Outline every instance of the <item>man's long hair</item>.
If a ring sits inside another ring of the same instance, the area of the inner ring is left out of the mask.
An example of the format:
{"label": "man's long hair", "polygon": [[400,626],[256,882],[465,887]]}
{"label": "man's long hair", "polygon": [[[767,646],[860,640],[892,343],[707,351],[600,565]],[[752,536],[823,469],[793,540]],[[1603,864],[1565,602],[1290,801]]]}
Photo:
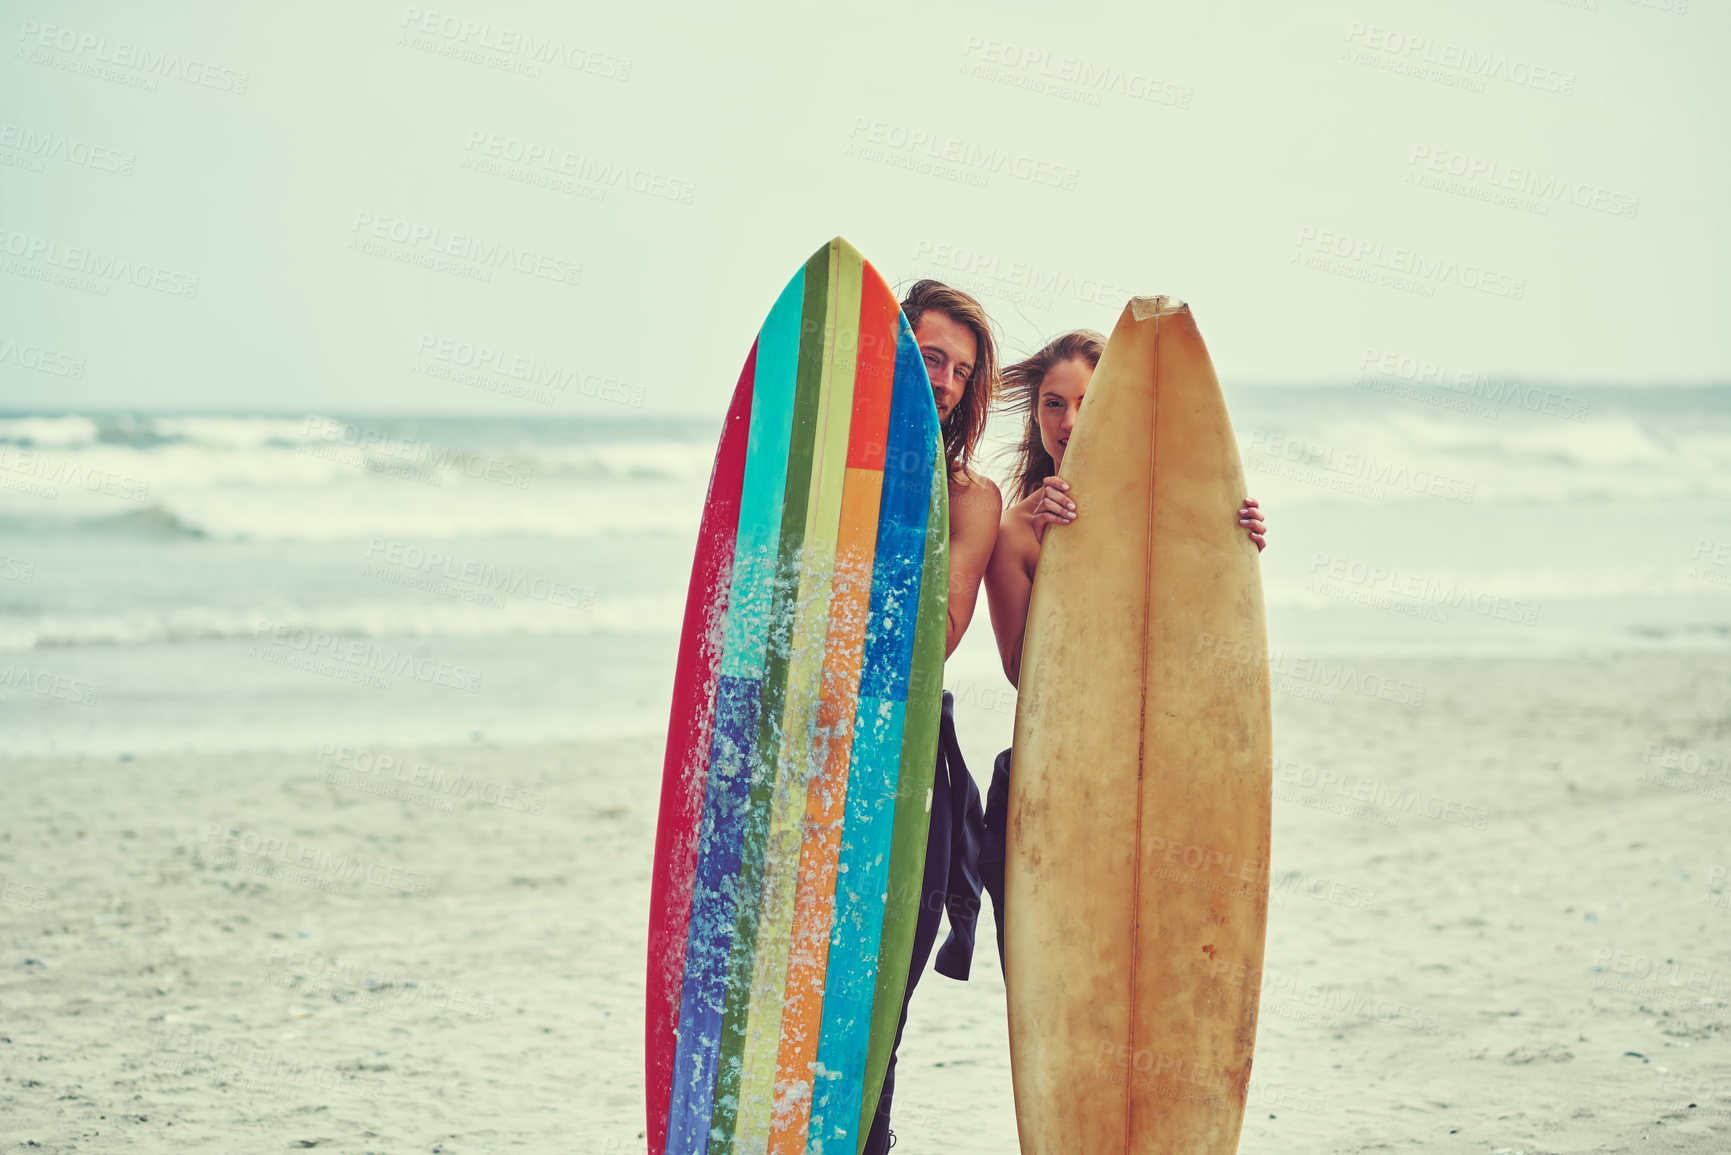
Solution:
{"label": "man's long hair", "polygon": [[966,484],[968,467],[983,435],[998,383],[997,354],[989,319],[980,303],[969,294],[930,279],[921,279],[909,288],[900,306],[910,326],[916,328],[925,312],[935,311],[947,316],[970,331],[976,339],[977,351],[973,367],[958,403],[942,423],[944,448],[952,482]]}

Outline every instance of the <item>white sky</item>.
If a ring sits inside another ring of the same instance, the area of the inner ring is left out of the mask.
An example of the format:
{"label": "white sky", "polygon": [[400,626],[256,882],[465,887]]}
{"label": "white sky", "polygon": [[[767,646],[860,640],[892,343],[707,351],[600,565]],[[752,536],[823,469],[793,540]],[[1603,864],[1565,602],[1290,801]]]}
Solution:
{"label": "white sky", "polygon": [[[983,260],[972,278],[1017,354],[1066,327],[1109,327],[1128,294],[1167,292],[1190,300],[1228,383],[1351,382],[1371,348],[1480,371],[1570,383],[1723,381],[1731,376],[1731,194],[1725,138],[1731,17],[1717,0],[1382,0],[1137,4],[1089,15],[1046,3],[822,6],[321,3],[307,5],[7,4],[0,96],[0,408],[548,412],[424,372],[423,344],[467,341],[640,387],[642,410],[568,397],[556,413],[718,413],[763,313],[800,261],[839,231],[895,282]],[[496,269],[489,284],[348,248],[360,213],[503,244],[583,268],[577,285]],[[562,193],[463,167],[492,135],[626,172],[620,184]],[[1496,191],[1483,179],[1441,190],[1408,182],[1419,149],[1444,166],[1482,160],[1501,178],[1564,181],[1597,208],[1528,196],[1546,215],[1472,197]],[[1012,158],[980,186],[884,163],[911,132],[972,157],[993,149]],[[195,299],[109,279],[106,295],[34,279],[84,261],[86,274],[118,259],[199,279]],[[543,62],[540,77],[510,73],[507,30],[558,43],[591,71]],[[1410,251],[1446,272],[1413,290],[1368,282]],[[23,366],[26,347],[83,359],[79,379]],[[1530,84],[1493,76],[1468,91],[1467,52]],[[1044,72],[1073,77],[1068,95],[1029,90]],[[121,42],[179,62],[149,74]],[[1378,66],[1426,60],[1443,82]],[[1061,285],[1013,288],[1028,265]],[[628,188],[651,177],[688,204]],[[882,153],[849,156],[880,131]],[[154,93],[109,78],[156,78]],[[1500,293],[1466,287],[1485,270]]]}

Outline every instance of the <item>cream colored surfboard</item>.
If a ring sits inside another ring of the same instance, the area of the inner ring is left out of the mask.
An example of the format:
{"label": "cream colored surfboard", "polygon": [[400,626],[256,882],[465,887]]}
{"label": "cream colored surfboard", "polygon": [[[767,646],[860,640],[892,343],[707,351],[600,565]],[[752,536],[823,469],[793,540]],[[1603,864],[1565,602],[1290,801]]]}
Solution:
{"label": "cream colored surfboard", "polygon": [[1148,297],[1127,304],[1087,390],[1063,466],[1080,516],[1045,535],[1025,637],[1011,779],[1006,876],[1006,975],[1015,1102],[1024,1155],[1229,1155],[1237,1149],[1251,1069],[1267,914],[1272,758],[1264,607],[1257,550],[1236,521],[1246,484],[1220,387],[1188,306],[1169,297]]}

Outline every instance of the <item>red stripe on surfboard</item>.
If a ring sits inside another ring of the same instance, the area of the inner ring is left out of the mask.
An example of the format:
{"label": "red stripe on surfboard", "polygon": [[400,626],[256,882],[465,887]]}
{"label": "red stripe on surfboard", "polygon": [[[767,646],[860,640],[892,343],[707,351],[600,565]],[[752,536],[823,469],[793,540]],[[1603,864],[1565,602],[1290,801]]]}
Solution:
{"label": "red stripe on surfboard", "polygon": [[722,634],[716,625],[727,611],[749,433],[757,347],[754,342],[740,377],[724,423],[699,534],[683,624],[673,692],[657,830],[650,909],[646,1038],[647,1114],[650,1152],[661,1152],[665,1145],[696,859],[712,733]]}
{"label": "red stripe on surfboard", "polygon": [[853,469],[880,470],[884,468],[891,395],[895,373],[899,304],[881,277],[869,262],[863,262],[863,285],[860,321],[860,346],[857,359],[853,414],[846,465]]}

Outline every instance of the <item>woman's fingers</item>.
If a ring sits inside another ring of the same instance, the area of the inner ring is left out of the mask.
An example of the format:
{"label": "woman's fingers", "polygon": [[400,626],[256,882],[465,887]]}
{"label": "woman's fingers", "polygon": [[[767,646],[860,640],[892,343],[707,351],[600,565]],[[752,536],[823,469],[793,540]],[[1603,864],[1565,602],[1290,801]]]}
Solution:
{"label": "woman's fingers", "polygon": [[1054,496],[1047,492],[1035,509],[1030,519],[1036,541],[1043,543],[1044,534],[1049,526],[1070,524],[1076,517],[1075,509],[1059,504],[1062,496]]}
{"label": "woman's fingers", "polygon": [[1054,520],[1067,523],[1076,517],[1074,504],[1065,499],[1048,494],[1041,503],[1037,511],[1037,516],[1051,516]]}

